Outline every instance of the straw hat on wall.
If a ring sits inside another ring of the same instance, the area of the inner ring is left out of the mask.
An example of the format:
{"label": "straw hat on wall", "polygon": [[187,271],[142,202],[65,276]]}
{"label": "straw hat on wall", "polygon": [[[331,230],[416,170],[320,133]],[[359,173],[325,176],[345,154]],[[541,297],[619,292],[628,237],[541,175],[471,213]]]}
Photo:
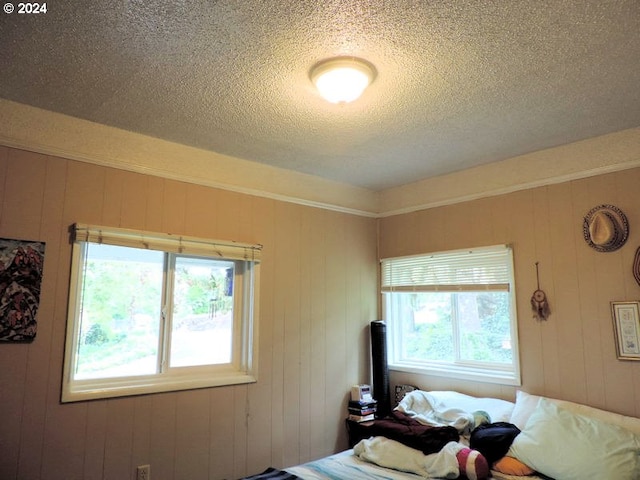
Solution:
{"label": "straw hat on wall", "polygon": [[591,209],[584,218],[583,229],[585,240],[589,246],[600,252],[611,252],[621,248],[628,239],[629,231],[629,227],[627,219],[623,212],[618,208],[612,205],[603,204]]}

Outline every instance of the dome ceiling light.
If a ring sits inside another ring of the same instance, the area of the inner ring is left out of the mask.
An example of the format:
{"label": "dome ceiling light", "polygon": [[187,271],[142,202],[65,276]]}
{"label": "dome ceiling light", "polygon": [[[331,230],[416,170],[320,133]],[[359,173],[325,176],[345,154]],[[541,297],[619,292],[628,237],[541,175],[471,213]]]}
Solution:
{"label": "dome ceiling light", "polygon": [[348,103],[353,101],[360,97],[364,91],[373,81],[376,75],[375,67],[370,63],[362,59],[351,57],[336,57],[321,61],[312,68],[310,74],[310,78],[323,98],[332,103]]}

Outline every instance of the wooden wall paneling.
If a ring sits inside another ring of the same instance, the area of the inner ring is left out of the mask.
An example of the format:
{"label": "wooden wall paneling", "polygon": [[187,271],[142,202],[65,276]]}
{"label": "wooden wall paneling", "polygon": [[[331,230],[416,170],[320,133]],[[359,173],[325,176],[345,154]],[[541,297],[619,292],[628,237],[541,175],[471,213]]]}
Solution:
{"label": "wooden wall paneling", "polygon": [[[237,478],[242,475],[235,475],[234,468],[235,422],[234,413],[236,408],[243,408],[243,406],[238,407],[235,402],[233,387],[222,387],[210,389],[210,428],[211,434],[209,456],[209,478],[213,480],[232,479]],[[154,480],[157,478],[154,473]]]}
{"label": "wooden wall paneling", "polygon": [[[623,413],[633,412],[637,409],[633,396],[629,394],[629,386],[634,384],[633,364],[636,362],[622,361],[617,359],[613,329],[613,322],[609,304],[603,300],[599,312],[600,328],[603,344],[603,361],[605,372],[605,381],[606,409]],[[607,289],[610,301],[620,300],[622,289],[619,284],[617,288]],[[607,277],[612,281],[612,277],[603,275],[602,281]]]}
{"label": "wooden wall paneling", "polygon": [[[236,192],[224,191],[219,191],[219,202],[215,211],[216,221],[216,232],[218,238],[228,239],[238,241],[249,243],[253,243],[253,238],[244,225],[251,224],[251,204],[250,197]],[[247,237],[243,238],[241,234],[247,232]]]}
{"label": "wooden wall paneling", "polygon": [[638,195],[637,186],[640,181],[640,169],[636,169],[628,171],[622,172],[615,175],[615,179],[617,186],[617,196],[618,206],[625,214],[629,223],[629,236],[625,245],[621,248],[622,258],[622,277],[624,284],[625,299],[633,300],[640,298],[640,286],[634,279],[632,267],[636,251],[640,246],[640,209],[635,208],[638,201]]}
{"label": "wooden wall paneling", "polygon": [[[442,239],[447,242],[446,247],[442,245],[435,251],[450,250],[454,250],[468,247],[470,242],[474,241],[469,236],[468,222],[466,220],[466,211],[463,210],[461,204],[456,204],[443,207],[444,212],[444,220],[441,235]],[[439,228],[435,224],[432,228]]]}
{"label": "wooden wall paneling", "polygon": [[299,370],[300,386],[298,399],[299,425],[298,443],[299,449],[297,463],[303,463],[311,460],[311,442],[310,438],[311,422],[311,398],[313,394],[313,382],[312,375],[313,371],[311,359],[311,348],[313,340],[311,336],[311,300],[314,293],[311,287],[311,280],[314,274],[311,268],[311,255],[306,254],[313,240],[315,233],[313,226],[319,219],[319,209],[303,209],[300,216],[300,245],[298,254],[299,258],[299,278],[298,282],[300,286],[299,304],[300,332],[300,347]]}
{"label": "wooden wall paneling", "polygon": [[[513,238],[511,231],[513,221],[510,209],[506,207],[500,196],[491,198],[482,199],[472,203],[473,207],[464,212],[463,217],[468,229],[467,239],[469,243],[468,247],[477,247],[513,243]],[[477,397],[488,397],[492,396],[510,399],[513,395],[513,389],[493,384],[478,382],[460,381],[460,390]]]}
{"label": "wooden wall paneling", "polygon": [[261,243],[255,235],[253,227],[253,216],[252,212],[253,204],[253,196],[242,194],[235,192],[227,192],[234,194],[231,200],[226,202],[231,203],[237,207],[235,220],[232,224],[234,227],[234,238],[245,239],[239,241],[244,241],[248,243]]}
{"label": "wooden wall paneling", "polygon": [[286,253],[278,264],[282,278],[280,282],[281,287],[286,293],[281,300],[283,304],[283,372],[285,380],[283,384],[283,438],[284,444],[291,447],[284,449],[283,462],[285,466],[299,463],[300,428],[301,358],[302,349],[301,342],[300,276],[301,262],[301,234],[299,226],[301,222],[301,214],[300,207],[292,204],[283,205],[282,211],[283,219],[291,224],[291,228],[283,228],[289,233],[283,238],[279,238],[278,245]]}
{"label": "wooden wall paneling", "polygon": [[553,321],[556,326],[558,354],[558,370],[561,381],[561,397],[573,401],[583,401],[586,397],[586,387],[584,359],[583,328],[579,310],[575,307],[580,301],[576,263],[575,229],[580,228],[580,222],[575,218],[572,204],[571,191],[566,184],[550,186],[548,190],[550,208],[549,213],[553,271],[555,289],[556,315]]}
{"label": "wooden wall paneling", "polygon": [[177,396],[172,393],[162,393],[150,396],[151,401],[150,430],[150,441],[148,462],[151,466],[152,478],[155,480],[173,480],[175,471],[176,451]]}
{"label": "wooden wall paneling", "polygon": [[105,460],[107,435],[107,426],[109,421],[108,406],[107,401],[103,400],[86,403],[87,416],[86,425],[86,435],[84,449],[83,474],[83,480],[102,480],[106,472]]}
{"label": "wooden wall paneling", "polygon": [[143,228],[144,230],[156,232],[163,232],[163,224],[165,188],[166,180],[162,178],[150,176],[146,176],[147,185],[146,190],[146,216]]}
{"label": "wooden wall paneling", "polygon": [[[359,338],[358,359],[356,363],[358,367],[356,380],[360,383],[370,383],[371,370],[370,337],[369,326],[371,321],[381,319],[381,313],[378,308],[379,287],[378,274],[378,262],[377,251],[372,248],[376,245],[370,241],[376,238],[376,221],[366,218],[360,218],[361,227],[364,232],[364,236],[358,244],[357,252],[359,275],[359,296],[358,301],[360,320],[356,325],[356,338]],[[375,293],[373,297],[370,292]]]}
{"label": "wooden wall paneling", "polygon": [[[532,293],[538,288],[536,275],[535,264],[539,260],[536,254],[535,233],[535,223],[533,218],[534,200],[531,190],[517,193],[507,200],[503,198],[503,203],[510,205],[510,220],[512,224],[512,234],[515,278],[520,362],[522,381],[531,389],[535,391],[544,391],[544,378],[543,371],[540,367],[543,362],[539,321],[534,319],[530,301]],[[546,279],[551,276],[551,263],[539,264],[540,276],[540,287],[546,292]]]}
{"label": "wooden wall paneling", "polygon": [[[103,477],[112,479],[129,477],[131,473],[129,469],[130,463],[133,417],[133,402],[130,398],[112,400],[104,403],[106,411],[106,422],[98,424],[92,423],[91,418],[94,408],[92,404],[88,404],[88,424],[87,431],[92,433],[87,436],[87,443],[91,445],[97,443],[96,448],[99,453],[85,459],[85,475],[95,474],[98,479],[102,468]],[[123,185],[129,173],[108,169],[104,175],[101,217],[96,223],[103,225],[121,227],[121,217],[123,208],[135,208],[134,205],[123,206]]]}
{"label": "wooden wall paneling", "polygon": [[[207,203],[211,204],[211,211],[215,217],[210,223],[209,229],[214,233],[214,238],[250,243],[258,243],[251,232],[253,216],[252,212],[253,204],[251,197],[233,192],[214,190],[209,196],[214,197]],[[239,385],[231,388],[234,397],[233,404],[234,427],[233,446],[233,467],[234,479],[252,473],[248,469],[252,462],[248,455],[249,447],[249,437],[248,433],[251,416],[250,392],[251,386],[247,385]]]}
{"label": "wooden wall paneling", "polygon": [[496,215],[503,216],[507,215],[511,212],[505,212],[505,206],[500,201],[501,197],[491,197],[493,198],[480,199],[474,202],[468,203],[471,207],[465,216],[468,230],[468,234],[470,238],[474,239],[474,243],[478,245],[492,245],[505,241],[496,239],[496,233],[493,227],[493,219]]}
{"label": "wooden wall paneling", "polygon": [[133,397],[124,397],[107,401],[107,419],[104,458],[104,480],[116,480],[130,478],[134,472],[131,469],[131,458],[133,447],[133,432],[135,405],[135,401]]}
{"label": "wooden wall paneling", "polygon": [[151,428],[152,418],[153,398],[150,394],[133,397],[134,403],[134,410],[132,440],[132,449],[129,469],[132,474],[136,471],[137,466],[142,465],[151,464]]}
{"label": "wooden wall paneling", "polygon": [[129,172],[123,179],[120,221],[121,228],[138,229],[142,229],[146,219],[147,207],[146,196],[147,198],[147,185],[146,176],[138,173]]}
{"label": "wooden wall paneling", "polygon": [[113,227],[122,227],[122,213],[133,206],[123,203],[123,191],[125,179],[129,177],[129,172],[113,169],[107,169],[104,175],[104,189],[102,205],[102,216],[98,224]]}
{"label": "wooden wall paneling", "polygon": [[[539,264],[541,283],[544,278],[544,289],[553,309],[557,309],[557,305],[553,306],[551,302],[556,303],[556,287],[553,275],[555,271],[553,265],[551,231],[553,227],[550,222],[550,210],[555,207],[549,205],[549,197],[548,186],[534,190],[533,217],[534,223],[536,260]],[[558,363],[557,321],[542,321],[538,323],[542,347],[541,354],[542,363],[537,367],[542,369],[544,376],[544,390],[540,392],[532,392],[554,397],[558,397],[561,391],[561,381],[557,367]],[[554,320],[558,318],[556,313]]]}
{"label": "wooden wall paneling", "polygon": [[4,440],[1,445],[3,453],[0,457],[0,478],[14,478],[17,474],[20,452],[20,443],[16,441],[9,441],[9,439],[20,439],[23,411],[22,406],[25,396],[25,379],[27,371],[27,357],[28,351],[26,345],[14,344],[16,345],[0,345],[4,348],[0,353],[0,359],[2,366],[0,370],[0,384],[4,386],[0,392],[0,411],[14,412],[11,416],[4,416],[2,428],[6,432],[2,435]]}
{"label": "wooden wall paneling", "polygon": [[[4,151],[2,168],[6,176],[2,180],[3,200],[0,216],[0,237],[30,240],[40,240],[40,221],[30,224],[42,211],[42,193],[44,189],[46,174],[45,165],[37,159],[28,158],[19,151],[12,150],[8,152]],[[6,432],[7,438],[17,439],[21,437],[24,400],[28,395],[25,389],[27,385],[27,368],[30,345],[23,343],[4,344],[0,350],[0,385],[4,386],[0,391],[0,410],[14,413],[3,421],[3,428]],[[9,478],[17,474],[20,454],[20,442],[8,441],[2,444],[3,454],[0,458],[0,477],[5,475]]]}
{"label": "wooden wall paneling", "polygon": [[[403,249],[408,252],[419,252],[423,247],[424,241],[423,237],[418,233],[422,229],[419,220],[421,214],[420,210],[406,214],[406,219],[403,219],[407,225],[411,225],[414,230],[410,235],[402,236]],[[438,229],[438,227],[434,225],[430,226]]]}
{"label": "wooden wall paneling", "polygon": [[[86,403],[60,404],[61,378],[66,328],[67,302],[71,248],[69,244],[61,242],[60,254],[57,267],[56,298],[54,321],[51,337],[50,374],[48,381],[47,401],[43,441],[44,446],[42,464],[42,470],[51,479],[81,478],[84,474],[85,452],[85,442],[88,435],[101,436],[100,432],[87,432],[88,409]],[[102,215],[102,206],[104,195],[104,169],[79,162],[68,161],[61,229],[62,238],[68,242],[68,226],[76,222],[100,223]]]}
{"label": "wooden wall paneling", "polygon": [[[640,245],[640,208],[638,208],[638,196],[637,187],[640,183],[640,169],[635,169],[616,174],[616,180],[618,187],[618,196],[619,206],[627,217],[630,227],[629,238],[622,250],[623,262],[622,267],[626,300],[640,300],[640,286],[635,280],[632,267],[636,252]],[[640,416],[640,368],[634,367],[632,361],[628,367],[631,371],[631,380],[634,386],[633,393],[633,404],[635,408],[631,413],[636,416]]]}
{"label": "wooden wall paneling", "polygon": [[[467,216],[466,221],[469,225],[476,223],[488,222],[490,225],[491,236],[485,240],[485,245],[496,244],[508,244],[514,242],[513,229],[513,218],[516,214],[511,199],[507,200],[505,196],[500,196],[487,199],[482,199],[472,204],[482,203],[486,206],[481,209],[476,209],[473,216]],[[465,204],[460,204],[461,212],[469,212],[474,210],[464,209]],[[482,247],[482,241],[475,241]],[[489,229],[485,227],[481,231],[485,232]],[[478,232],[477,227],[471,231]],[[486,209],[484,216],[481,212]]]}
{"label": "wooden wall paneling", "polygon": [[398,252],[399,250],[397,246],[398,230],[397,226],[402,222],[403,215],[395,215],[393,216],[383,217],[378,220],[378,252],[379,258],[384,258],[387,256],[386,252]]}
{"label": "wooden wall paneling", "polygon": [[[347,393],[347,402],[350,397],[350,385],[358,383],[365,383],[361,371],[362,365],[368,362],[364,354],[367,350],[362,341],[366,334],[368,338],[369,322],[377,319],[364,316],[366,301],[359,295],[362,284],[360,262],[361,251],[364,250],[364,240],[362,236],[362,229],[349,225],[345,229],[344,253],[346,262],[345,269],[345,292],[350,292],[345,298],[345,337],[346,341],[344,357],[344,367],[347,382],[352,382],[345,384],[345,393]],[[342,421],[338,431],[341,433],[345,430],[342,426],[347,413],[346,404],[338,417]]]}
{"label": "wooden wall paneling", "polygon": [[[207,478],[209,471],[209,441],[211,436],[210,427],[210,395],[207,389],[192,390],[176,393],[176,426],[175,465],[176,479],[192,479]],[[154,474],[152,466],[152,478],[156,478]]]}
{"label": "wooden wall paneling", "polygon": [[388,230],[391,230],[392,218],[398,223],[399,216],[388,217],[378,218],[376,221],[377,238],[376,253],[379,260],[386,257],[384,252],[393,251],[393,245],[390,239],[391,235]]}
{"label": "wooden wall paneling", "polygon": [[348,316],[347,321],[347,337],[354,345],[347,345],[346,354],[346,363],[349,368],[348,378],[353,379],[353,383],[370,383],[370,322],[380,319],[377,309],[377,301],[372,303],[371,292],[377,292],[378,288],[377,275],[377,257],[368,246],[375,237],[375,222],[367,218],[362,217],[351,219],[354,224],[347,232],[346,251],[349,262],[347,266],[348,278],[349,283],[347,289],[350,294],[346,296]]}
{"label": "wooden wall paneling", "polygon": [[274,276],[273,315],[271,344],[272,364],[272,394],[271,403],[272,409],[270,413],[272,421],[271,439],[272,453],[271,457],[275,467],[283,467],[284,457],[284,418],[287,413],[283,411],[285,390],[284,361],[285,339],[284,337],[287,293],[284,286],[290,260],[287,250],[288,241],[287,220],[288,211],[283,204],[276,204],[274,213],[275,231],[273,247],[274,251],[274,262],[272,267],[275,271]]}
{"label": "wooden wall paneling", "polygon": [[[68,301],[71,258],[71,248],[69,229],[69,223],[64,219],[60,229],[60,246],[56,264],[52,273],[56,276],[54,290],[55,308],[52,320],[52,328],[50,338],[50,355],[48,361],[51,374],[48,381],[48,402],[59,402],[62,382],[62,370],[68,310]],[[69,214],[63,210],[63,218],[67,218]]]}
{"label": "wooden wall paneling", "polygon": [[[374,220],[361,221],[350,216],[238,194],[197,187],[189,184],[124,172],[74,161],[27,154],[40,176],[46,164],[45,188],[40,190],[36,228],[56,253],[45,259],[45,298],[42,311],[49,309],[51,319],[26,358],[17,363],[27,368],[12,374],[7,383],[28,385],[31,394],[26,402],[12,401],[9,411],[32,415],[13,430],[21,437],[18,474],[14,454],[9,479],[25,473],[34,478],[94,478],[132,478],[136,465],[150,463],[155,479],[172,479],[201,472],[202,459],[206,454],[208,478],[235,478],[237,473],[253,473],[254,458],[263,459],[259,466],[284,464],[285,452],[297,449],[296,461],[332,452],[337,444],[346,443],[343,423],[345,401],[349,387],[359,374],[358,365],[345,372],[346,346],[356,343],[354,324],[346,322],[363,314],[358,297],[375,305],[375,282],[369,294],[363,288],[363,258],[344,251],[347,238],[371,249],[372,267],[375,277],[375,228],[369,239],[363,225],[376,225]],[[194,230],[232,235],[242,241],[257,241],[265,244],[260,301],[260,365],[259,384],[60,405],[59,400],[66,324],[70,255],[67,227],[76,222],[100,224],[105,222],[155,231],[194,234]],[[202,392],[207,392],[208,430],[198,424],[196,434],[207,447],[204,455],[184,446],[180,436],[190,435],[195,418],[201,418],[202,404],[196,400]],[[214,213],[212,223],[198,222],[209,205],[233,204]],[[177,397],[193,406],[193,417],[178,416]],[[7,204],[3,199],[0,229],[5,228]],[[3,159],[3,172],[15,167],[15,160]],[[279,240],[293,235],[300,238],[288,244]],[[326,245],[327,230],[334,240]],[[292,274],[287,276],[280,267],[289,268]],[[293,382],[284,377],[285,367]],[[284,419],[291,410],[294,419]],[[37,442],[35,448],[23,440]],[[312,241],[313,248],[302,251]]]}
{"label": "wooden wall paneling", "polygon": [[[623,362],[616,359],[610,305],[611,300],[635,299],[640,288],[634,281],[630,270],[638,240],[631,234],[628,244],[617,252],[599,253],[587,246],[582,237],[582,219],[588,210],[599,204],[612,203],[629,212],[631,228],[640,215],[637,192],[640,168],[480,200],[426,210],[416,215],[401,215],[380,220],[380,256],[384,258],[414,253],[417,234],[424,237],[425,250],[437,251],[449,248],[462,248],[462,239],[475,244],[514,241],[523,388],[530,392],[577,401],[628,414],[637,413],[640,408],[640,367],[638,362]],[[393,372],[391,383],[412,380],[429,388],[458,389],[477,394],[489,394],[513,399],[515,388]],[[540,265],[540,283],[550,299],[552,314],[547,322],[538,322],[532,319],[529,301],[535,287],[535,261]],[[485,242],[490,227],[493,241]],[[466,224],[467,236],[461,237]]]}
{"label": "wooden wall paneling", "polygon": [[[468,246],[486,246],[502,244],[511,244],[514,248],[514,264],[517,253],[515,245],[516,217],[517,219],[516,209],[522,205],[521,197],[507,200],[504,195],[495,197],[480,199],[469,203],[472,207],[468,209],[461,209],[464,214],[464,221],[467,225],[469,238],[474,243]],[[479,382],[466,382],[467,388],[474,396],[485,397],[495,396],[510,399],[514,397],[514,387],[495,385]],[[516,309],[518,303],[516,298]],[[516,282],[516,290],[518,287]]]}
{"label": "wooden wall paneling", "polygon": [[233,448],[233,455],[234,473],[233,478],[238,478],[247,474],[247,427],[248,423],[247,404],[247,393],[248,385],[238,385],[230,387],[233,397],[233,413],[234,425]]}
{"label": "wooden wall paneling", "polygon": [[[46,180],[42,197],[43,213],[41,221],[39,238],[46,242],[44,268],[41,290],[40,302],[37,315],[38,327],[36,338],[28,347],[27,370],[25,383],[26,393],[22,406],[22,417],[20,437],[21,443],[18,471],[18,478],[39,478],[43,445],[42,443],[46,406],[48,377],[52,374],[50,360],[52,335],[56,301],[55,291],[58,261],[61,245],[67,242],[67,234],[60,229],[66,177],[66,163],[48,156],[45,166],[46,170]],[[54,370],[55,375],[59,375],[59,370]]]}
{"label": "wooden wall paneling", "polygon": [[65,228],[75,223],[87,223],[100,224],[102,217],[106,176],[107,169],[83,162],[69,161],[68,166],[63,220]]}
{"label": "wooden wall paneling", "polygon": [[[612,318],[610,306],[610,301],[624,300],[624,271],[622,250],[604,253],[594,251],[596,275],[595,279],[598,295],[597,311],[603,354],[603,367],[605,372],[604,385],[606,408],[618,412],[627,412],[635,410],[633,399],[626,393],[632,379],[632,374],[629,363],[617,360],[616,355]],[[589,195],[592,204],[591,208],[604,203],[618,206],[618,184],[616,180],[616,174],[609,174],[585,180]]]}
{"label": "wooden wall paneling", "polygon": [[326,248],[326,237],[329,226],[329,213],[320,209],[316,214],[308,250],[315,253],[309,256],[309,268],[312,274],[309,285],[312,295],[310,299],[310,360],[311,368],[310,377],[312,393],[309,399],[310,415],[311,422],[309,436],[310,446],[310,457],[314,459],[324,456],[328,451],[325,440],[327,433],[326,389],[332,387],[332,383],[327,383],[326,362],[330,347],[327,343],[326,332],[328,327],[326,298],[327,294],[327,279],[326,264],[329,255]]}
{"label": "wooden wall paneling", "polygon": [[[46,164],[46,182],[44,188],[42,200],[43,205],[42,210],[43,213],[40,222],[41,235],[48,242],[54,242],[54,247],[60,246],[60,242],[64,243],[68,243],[68,230],[62,225],[64,214],[64,203],[66,192],[67,168],[67,162],[54,157],[47,157]],[[55,250],[52,257],[57,258]]]}
{"label": "wooden wall paneling", "polygon": [[126,179],[130,173],[113,169],[109,169],[105,171],[104,180],[104,186],[101,213],[102,214],[98,224],[114,227],[122,227],[121,221],[123,210],[128,209],[136,208],[136,205],[123,205],[123,190]]}
{"label": "wooden wall paneling", "polygon": [[10,162],[7,169],[7,181],[4,186],[3,217],[2,229],[14,238],[28,240],[37,240],[40,233],[40,221],[42,217],[43,195],[46,179],[46,156],[27,152],[20,150],[10,150],[8,157]]}
{"label": "wooden wall paneling", "polygon": [[185,232],[186,222],[185,216],[187,205],[187,184],[178,181],[166,180],[163,191],[164,195],[162,205],[162,232],[167,233],[172,233],[177,234]]}
{"label": "wooden wall paneling", "polygon": [[253,215],[252,211],[254,203],[252,196],[230,191],[217,190],[218,194],[218,202],[215,214],[217,218],[216,231],[217,238],[226,239],[248,243],[260,243],[253,231]]}
{"label": "wooden wall paneling", "polygon": [[598,309],[598,297],[595,260],[597,253],[585,241],[582,228],[584,216],[593,206],[589,197],[586,181],[575,181],[570,184],[573,205],[572,212],[572,234],[575,246],[575,259],[579,296],[576,300],[577,304],[568,304],[566,308],[575,310],[575,315],[579,316],[582,330],[583,354],[582,362],[586,373],[585,379],[586,393],[584,398],[579,401],[601,408],[605,407],[604,377],[602,344],[600,332],[600,319],[597,313]]}
{"label": "wooden wall paneling", "polygon": [[[379,246],[378,253],[378,259],[387,258],[390,256],[384,252],[394,252],[393,257],[408,255],[412,255],[433,249],[433,238],[443,234],[443,227],[441,223],[434,222],[432,219],[434,212],[433,210],[421,210],[414,213],[412,217],[413,223],[407,223],[404,215],[401,223],[398,219],[393,219],[394,230],[401,230],[405,228],[409,229],[411,235],[398,235],[394,234],[391,238],[395,243],[387,242],[384,248]],[[407,236],[415,236],[418,240],[410,242],[411,247],[404,241]],[[382,228],[382,223],[380,223],[379,232],[385,231],[386,236],[386,227]],[[377,285],[375,290],[379,290],[379,285]]]}
{"label": "wooden wall paneling", "polygon": [[[215,239],[245,241],[237,238],[237,226],[239,213],[235,208],[235,195],[227,192],[196,186],[190,186],[190,190],[187,196],[187,221],[188,231],[197,231],[197,235]],[[227,395],[232,395],[234,399],[228,407],[227,414],[231,415],[233,434],[230,438],[231,447],[230,462],[227,466],[236,477],[244,475],[246,471],[247,429],[247,386],[242,385],[234,387],[219,387],[228,391]],[[217,410],[216,415],[221,415],[224,410]],[[176,472],[182,472],[181,468],[176,468]],[[250,216],[250,212],[245,212],[244,215]]]}
{"label": "wooden wall paneling", "polygon": [[47,411],[43,440],[44,446],[41,473],[41,478],[49,480],[67,480],[71,478],[83,478],[85,457],[85,442],[87,435],[87,406],[83,404],[70,404],[62,406],[55,404],[49,403]]}
{"label": "wooden wall paneling", "polygon": [[346,348],[350,348],[353,344],[346,339],[346,286],[345,279],[347,274],[346,267],[348,263],[346,256],[345,243],[345,215],[336,213],[330,213],[331,225],[327,230],[325,239],[327,257],[332,259],[325,264],[326,284],[326,309],[327,327],[325,334],[327,352],[325,377],[326,387],[326,416],[327,426],[325,442],[327,448],[333,451],[345,446],[343,442],[344,436],[344,426],[343,417],[347,399],[346,395],[349,387],[345,369],[346,355]]}
{"label": "wooden wall paneling", "polygon": [[247,452],[248,457],[247,468],[249,472],[259,472],[271,465],[271,436],[272,420],[271,416],[272,402],[272,377],[273,373],[272,358],[273,318],[275,288],[274,284],[275,280],[274,241],[275,234],[274,215],[274,201],[252,197],[251,207],[252,215],[252,230],[255,236],[255,241],[263,245],[260,279],[260,287],[259,298],[255,298],[259,305],[258,330],[259,351],[258,381],[249,387],[248,395],[249,409]]}
{"label": "wooden wall paneling", "polygon": [[[416,226],[410,227],[413,231],[415,228],[417,233],[424,235],[423,245],[419,252],[407,252],[407,254],[418,254],[422,253],[443,251],[451,248],[449,242],[449,235],[445,228],[447,216],[446,208],[442,207],[427,210],[421,215],[424,226],[416,229]],[[403,230],[402,234],[406,235],[406,230]],[[391,256],[397,256],[395,254]]]}
{"label": "wooden wall paneling", "polygon": [[221,201],[219,192],[213,189],[196,185],[189,185],[186,197],[185,218],[185,231],[194,236],[219,240],[236,240],[233,238],[228,238],[220,235],[217,231],[217,227],[219,223],[223,223],[229,219],[225,214],[228,205]]}

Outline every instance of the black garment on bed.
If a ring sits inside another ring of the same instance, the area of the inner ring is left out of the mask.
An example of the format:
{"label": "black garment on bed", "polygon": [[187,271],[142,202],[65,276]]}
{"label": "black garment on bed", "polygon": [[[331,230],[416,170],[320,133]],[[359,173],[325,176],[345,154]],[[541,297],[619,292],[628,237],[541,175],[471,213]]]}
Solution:
{"label": "black garment on bed", "polygon": [[288,472],[269,467],[263,472],[259,474],[253,475],[248,477],[244,477],[239,480],[299,480],[299,477]]}
{"label": "black garment on bed", "polygon": [[513,441],[517,435],[521,433],[520,429],[516,425],[506,422],[496,422],[494,423],[484,424],[477,427],[471,432],[470,439],[470,448],[477,450],[484,456],[490,465],[506,455]]}
{"label": "black garment on bed", "polygon": [[424,425],[404,413],[397,411],[392,411],[391,414],[381,419],[376,420],[368,430],[371,436],[382,436],[399,442],[410,447],[421,451],[426,455],[438,452],[449,442],[459,440],[459,433],[454,427],[450,426],[437,427],[437,426]]}

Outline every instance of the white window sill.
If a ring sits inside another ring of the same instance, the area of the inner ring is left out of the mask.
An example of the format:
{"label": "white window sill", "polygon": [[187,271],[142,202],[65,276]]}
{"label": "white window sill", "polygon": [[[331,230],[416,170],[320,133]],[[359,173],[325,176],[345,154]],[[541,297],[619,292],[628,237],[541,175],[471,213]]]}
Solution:
{"label": "white window sill", "polygon": [[411,364],[389,364],[389,370],[424,375],[429,375],[463,380],[514,386],[521,386],[521,380],[520,375],[510,371],[492,371],[476,367],[461,365],[453,365],[453,364],[437,366],[430,365],[426,366]]}

